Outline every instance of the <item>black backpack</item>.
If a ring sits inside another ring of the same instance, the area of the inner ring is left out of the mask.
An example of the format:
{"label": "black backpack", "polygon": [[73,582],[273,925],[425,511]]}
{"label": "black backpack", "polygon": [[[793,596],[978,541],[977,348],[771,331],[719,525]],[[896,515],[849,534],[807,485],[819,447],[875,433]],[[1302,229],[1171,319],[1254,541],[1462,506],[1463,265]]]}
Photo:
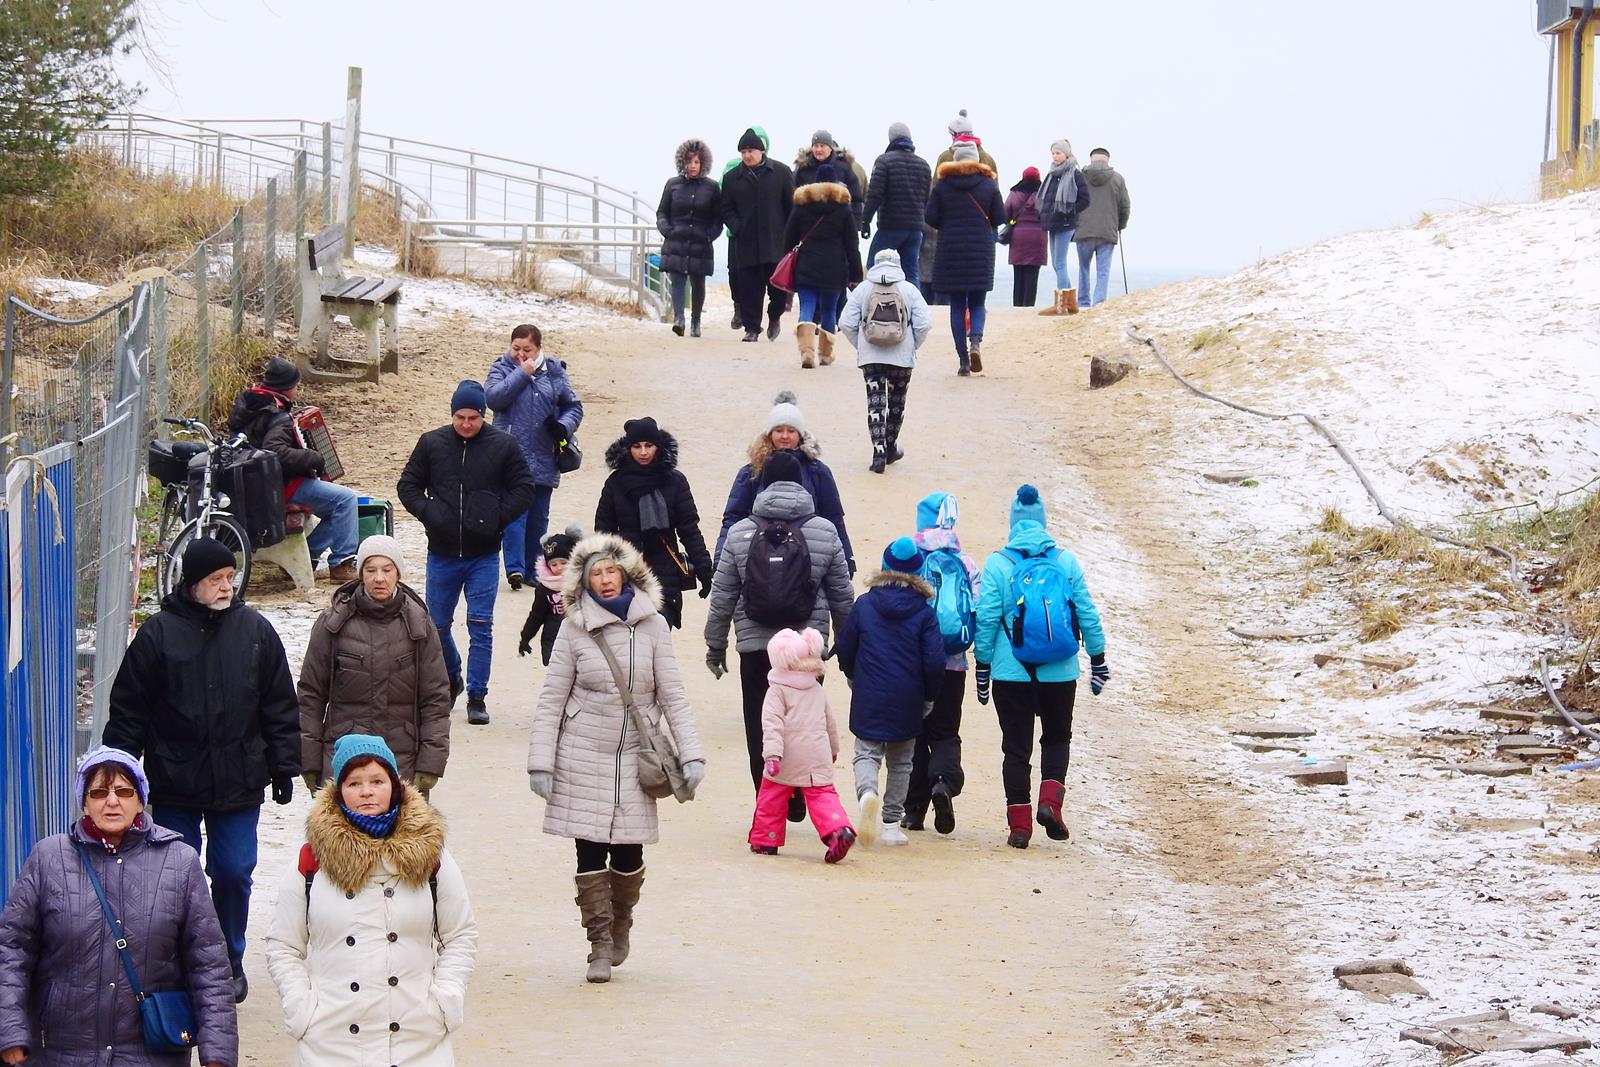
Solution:
{"label": "black backpack", "polygon": [[756,531],[750,542],[745,578],[744,600],[746,616],[765,627],[780,628],[801,626],[809,620],[815,607],[816,586],[813,580],[810,553],[801,529],[798,525],[755,517]]}

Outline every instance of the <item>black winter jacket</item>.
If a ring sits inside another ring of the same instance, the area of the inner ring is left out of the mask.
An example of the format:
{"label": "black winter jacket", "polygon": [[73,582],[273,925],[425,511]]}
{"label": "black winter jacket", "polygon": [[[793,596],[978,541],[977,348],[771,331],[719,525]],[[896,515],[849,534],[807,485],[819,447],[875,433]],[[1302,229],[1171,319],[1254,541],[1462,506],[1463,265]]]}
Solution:
{"label": "black winter jacket", "polygon": [[934,288],[941,293],[993,290],[996,253],[996,229],[1005,219],[1004,201],[991,170],[981,163],[970,160],[943,164],[927,204],[925,220],[939,231],[938,253],[933,274]]}
{"label": "black winter jacket", "polygon": [[656,215],[656,224],[665,239],[662,246],[662,270],[671,273],[710,275],[714,269],[713,241],[721,234],[721,190],[714,181],[704,175],[691,179],[680,175],[666,181]]}
{"label": "black winter jacket", "polygon": [[421,434],[396,486],[404,508],[422,522],[427,532],[429,552],[459,558],[475,557],[499,552],[504,529],[533,504],[534,482],[517,440],[494,425],[484,424],[477,435],[469,439],[461,438],[450,424]]}
{"label": "black winter jacket", "polygon": [[793,177],[788,167],[768,157],[755,167],[737,165],[723,176],[721,208],[723,222],[730,232],[729,251],[730,265],[740,267],[776,264],[788,249],[782,240],[785,225],[790,213],[794,188]]}
{"label": "black winter jacket", "polygon": [[[850,205],[854,224],[859,231],[862,221],[866,190],[862,189],[862,180],[855,170],[855,160],[848,151],[839,150],[823,162],[832,165],[836,175],[835,180],[846,187],[850,195]],[[802,186],[819,182],[818,171],[821,165],[808,149],[801,152],[794,165],[794,183],[797,193]]]}
{"label": "black winter jacket", "polygon": [[263,387],[251,387],[239,392],[230,413],[228,424],[231,433],[245,433],[253,447],[277,454],[285,481],[314,477],[324,470],[325,462],[320,452],[300,446],[289,411],[290,401],[281,394]]}
{"label": "black winter jacket", "polygon": [[[607,449],[605,460],[612,473],[602,487],[595,517],[595,532],[618,534],[640,551],[665,591],[693,589],[698,582],[709,583],[714,575],[714,566],[699,526],[699,515],[688,480],[678,467],[678,443],[671,434],[661,431],[657,457],[649,467],[641,468],[631,457],[625,438],[616,439]],[[653,490],[661,493],[669,529],[644,531],[641,519],[641,499]],[[682,559],[691,572],[686,575],[673,558]]]}
{"label": "black winter jacket", "polygon": [[903,139],[892,142],[874,164],[865,202],[863,222],[870,224],[876,214],[879,229],[920,229],[923,224],[927,202],[932,183],[931,171],[928,163],[916,155],[911,142]]}
{"label": "black winter jacket", "polygon": [[841,290],[861,280],[863,275],[857,226],[850,209],[850,191],[839,182],[806,184],[795,191],[793,200],[794,206],[784,232],[784,247],[791,248],[803,241],[796,263],[795,280],[797,286],[827,290]]}
{"label": "black winter jacket", "polygon": [[252,608],[236,600],[220,613],[193,602],[186,589],[169,594],[133,637],[113,683],[102,743],[144,757],[152,803],[227,811],[261,805],[263,788],[273,779],[298,775],[302,771],[297,698],[283,646],[271,624]]}

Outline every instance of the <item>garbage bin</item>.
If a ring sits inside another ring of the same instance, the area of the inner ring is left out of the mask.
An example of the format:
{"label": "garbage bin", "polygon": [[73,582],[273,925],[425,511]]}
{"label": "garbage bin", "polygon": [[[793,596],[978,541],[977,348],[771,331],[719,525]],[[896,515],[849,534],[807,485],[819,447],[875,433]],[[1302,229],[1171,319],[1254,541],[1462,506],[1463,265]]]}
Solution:
{"label": "garbage bin", "polygon": [[365,497],[358,497],[358,539],[363,540],[370,536],[378,534],[394,535],[394,511],[392,502]]}

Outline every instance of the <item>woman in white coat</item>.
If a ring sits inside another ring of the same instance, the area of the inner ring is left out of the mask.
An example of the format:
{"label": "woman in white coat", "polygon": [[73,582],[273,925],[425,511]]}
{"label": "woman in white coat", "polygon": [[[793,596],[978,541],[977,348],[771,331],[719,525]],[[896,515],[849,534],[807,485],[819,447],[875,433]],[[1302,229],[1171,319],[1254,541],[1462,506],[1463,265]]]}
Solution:
{"label": "woman in white coat", "polygon": [[475,963],[478,935],[461,871],[445,848],[443,820],[418,793],[399,780],[392,751],[379,736],[352,734],[340,738],[334,748],[331,780],[315,795],[298,867],[280,885],[275,916],[267,938],[268,967],[283,1002],[286,1028],[297,1040],[297,1067],[346,1067],[358,1064],[404,1064],[408,1067],[449,1067],[455,1063],[449,1035],[463,1022],[467,983]]}
{"label": "woman in white coat", "polygon": [[[577,856],[576,899],[590,944],[588,982],[609,982],[611,969],[628,958],[633,911],[644,879],[643,845],[658,841],[656,803],[640,786],[638,775],[639,740],[622,698],[622,685],[629,685],[636,708],[654,725],[664,720],[677,746],[691,790],[704,776],[704,757],[673,650],[667,622],[657,609],[660,595],[657,579],[638,551],[621,537],[601,533],[577,543],[564,574],[563,599],[566,612],[534,714],[527,765],[532,790],[547,801],[543,832],[574,838]],[[599,642],[609,648],[623,677],[614,674]]]}

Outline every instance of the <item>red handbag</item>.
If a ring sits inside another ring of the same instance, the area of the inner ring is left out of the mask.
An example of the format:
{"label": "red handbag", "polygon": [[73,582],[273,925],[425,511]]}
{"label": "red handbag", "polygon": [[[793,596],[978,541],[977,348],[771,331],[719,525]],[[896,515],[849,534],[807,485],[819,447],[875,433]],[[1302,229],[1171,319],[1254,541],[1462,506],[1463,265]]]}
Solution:
{"label": "red handbag", "polygon": [[791,293],[795,291],[795,274],[799,250],[823,220],[819,219],[807,232],[800,242],[780,259],[769,279],[769,283],[772,287]]}

